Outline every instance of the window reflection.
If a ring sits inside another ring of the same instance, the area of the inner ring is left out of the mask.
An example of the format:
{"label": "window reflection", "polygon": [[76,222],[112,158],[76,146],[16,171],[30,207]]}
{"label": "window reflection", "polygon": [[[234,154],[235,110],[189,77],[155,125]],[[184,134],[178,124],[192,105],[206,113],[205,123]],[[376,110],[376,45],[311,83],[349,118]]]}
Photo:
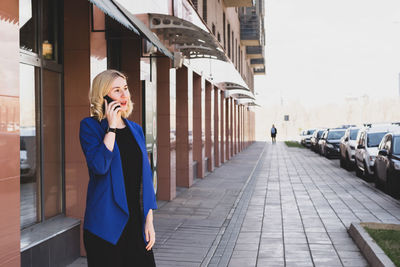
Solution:
{"label": "window reflection", "polygon": [[38,189],[39,185],[38,181],[39,169],[38,159],[39,151],[39,143],[36,113],[36,97],[35,97],[37,78],[37,71],[34,66],[20,64],[20,172],[21,192],[20,196],[21,206],[21,229],[38,221],[39,217],[38,206]]}
{"label": "window reflection", "polygon": [[42,89],[43,95],[42,113],[43,119],[43,143],[42,147],[43,151],[43,158],[44,206],[44,211],[46,219],[56,215],[62,212],[62,151],[61,128],[61,74],[43,69],[43,85]]}
{"label": "window reflection", "polygon": [[19,16],[20,38],[20,48],[30,52],[39,53],[37,48],[35,35],[37,27],[37,18],[36,14],[37,0],[20,0],[19,5]]}
{"label": "window reflection", "polygon": [[57,19],[56,21],[57,13],[57,1],[47,0],[43,0],[43,16],[42,33],[43,39],[42,46],[42,50],[43,58],[47,60],[56,60],[56,50],[57,30]]}

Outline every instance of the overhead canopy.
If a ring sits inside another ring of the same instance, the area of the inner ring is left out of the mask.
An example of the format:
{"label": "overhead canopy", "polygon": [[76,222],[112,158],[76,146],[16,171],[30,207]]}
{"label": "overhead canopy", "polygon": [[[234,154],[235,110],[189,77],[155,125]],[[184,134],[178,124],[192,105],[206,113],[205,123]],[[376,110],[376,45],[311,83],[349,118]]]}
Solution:
{"label": "overhead canopy", "polygon": [[248,98],[242,98],[237,100],[238,102],[238,104],[249,106],[261,106],[257,104],[254,99]]}
{"label": "overhead canopy", "polygon": [[219,85],[217,86],[224,88],[226,90],[238,90],[251,91],[246,87],[237,83],[231,82],[221,82],[217,84]]}
{"label": "overhead canopy", "polygon": [[156,46],[158,50],[173,60],[173,55],[160,41],[154,33],[149,30],[145,24],[144,24],[120,4],[118,2],[111,0],[88,0],[94,4],[107,15],[113,18],[127,28],[132,31],[139,35],[143,36]]}
{"label": "overhead canopy", "polygon": [[180,51],[187,59],[202,58],[212,58],[224,61],[228,61],[228,58],[216,39],[213,36],[213,35],[190,22],[170,15],[160,14],[149,14],[150,24],[150,28],[155,31],[169,45],[175,45],[176,50]]}
{"label": "overhead canopy", "polygon": [[252,92],[248,91],[249,90],[237,89],[234,89],[230,90],[226,90],[225,92],[225,96],[227,97],[232,96],[236,98],[236,99],[249,98],[254,100],[255,98],[255,97]]}

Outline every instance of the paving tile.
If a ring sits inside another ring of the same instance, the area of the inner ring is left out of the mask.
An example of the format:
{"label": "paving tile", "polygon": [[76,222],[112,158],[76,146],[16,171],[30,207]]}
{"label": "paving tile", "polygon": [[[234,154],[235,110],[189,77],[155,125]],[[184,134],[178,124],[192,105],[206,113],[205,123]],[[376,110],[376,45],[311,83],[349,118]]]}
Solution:
{"label": "paving tile", "polygon": [[[154,251],[158,266],[199,266],[206,263],[210,266],[369,266],[347,232],[350,222],[362,220],[384,221],[394,223],[400,223],[400,206],[398,201],[394,200],[350,173],[341,169],[337,160],[328,160],[306,149],[288,148],[282,143],[273,144],[255,143],[212,172],[204,179],[198,179],[190,189],[181,189],[176,199],[165,203],[155,214],[155,227],[161,244],[156,244]],[[263,149],[265,152],[256,166],[257,161]],[[178,251],[183,243],[186,247]],[[249,178],[250,173],[254,170],[253,176]]]}

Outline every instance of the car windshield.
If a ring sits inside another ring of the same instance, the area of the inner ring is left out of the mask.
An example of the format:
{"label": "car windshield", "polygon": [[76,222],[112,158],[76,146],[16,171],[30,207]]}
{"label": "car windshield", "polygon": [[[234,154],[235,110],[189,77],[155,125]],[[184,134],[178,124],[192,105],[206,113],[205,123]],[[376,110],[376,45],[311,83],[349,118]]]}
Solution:
{"label": "car windshield", "polygon": [[355,130],[350,130],[350,140],[356,140],[358,132],[359,132],[359,129],[353,129]]}
{"label": "car windshield", "polygon": [[312,135],[313,134],[315,130],[308,130],[307,133],[307,135]]}
{"label": "car windshield", "polygon": [[378,133],[371,133],[367,134],[367,146],[370,147],[378,147],[383,137],[387,132],[382,132]]}
{"label": "car windshield", "polygon": [[327,139],[329,140],[333,140],[340,139],[345,133],[345,131],[329,131]]}
{"label": "car windshield", "polygon": [[325,130],[320,130],[322,131],[318,131],[317,136],[319,138],[320,138],[322,134],[323,134]]}
{"label": "car windshield", "polygon": [[393,140],[393,154],[399,155],[400,153],[400,136],[396,136],[398,137],[394,137]]}

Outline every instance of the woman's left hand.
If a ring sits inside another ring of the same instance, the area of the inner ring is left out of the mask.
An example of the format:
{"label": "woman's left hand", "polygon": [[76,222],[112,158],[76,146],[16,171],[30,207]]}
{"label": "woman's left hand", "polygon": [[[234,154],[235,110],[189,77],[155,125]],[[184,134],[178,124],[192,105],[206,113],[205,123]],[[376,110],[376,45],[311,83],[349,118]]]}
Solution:
{"label": "woman's left hand", "polygon": [[153,215],[152,210],[150,210],[147,216],[145,224],[145,234],[146,240],[148,243],[146,247],[147,252],[148,251],[151,250],[155,243],[155,232],[153,222]]}

